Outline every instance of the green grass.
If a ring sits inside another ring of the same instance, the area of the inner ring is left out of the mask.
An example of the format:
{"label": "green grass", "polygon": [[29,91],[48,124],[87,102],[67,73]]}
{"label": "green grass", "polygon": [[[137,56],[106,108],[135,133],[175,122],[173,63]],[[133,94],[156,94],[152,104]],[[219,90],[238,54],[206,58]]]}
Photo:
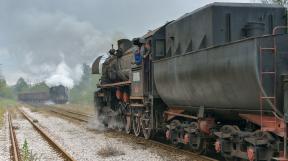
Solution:
{"label": "green grass", "polygon": [[3,98],[0,97],[0,126],[2,126],[3,122],[3,115],[5,112],[7,108],[14,107],[17,105],[17,102],[14,100]]}
{"label": "green grass", "polygon": [[0,108],[0,127],[2,127],[3,123],[3,115],[5,111],[5,109],[1,107]]}
{"label": "green grass", "polygon": [[0,108],[7,107],[13,107],[17,105],[17,101],[15,100],[3,98],[0,97]]}

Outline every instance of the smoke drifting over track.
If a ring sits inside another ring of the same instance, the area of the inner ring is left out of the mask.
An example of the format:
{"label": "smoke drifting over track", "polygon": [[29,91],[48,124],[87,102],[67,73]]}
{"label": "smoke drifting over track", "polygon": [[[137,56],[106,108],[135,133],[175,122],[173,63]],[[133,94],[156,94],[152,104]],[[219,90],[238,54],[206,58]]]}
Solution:
{"label": "smoke drifting over track", "polygon": [[[57,85],[61,84],[66,85],[71,88],[81,77],[81,63],[91,63],[97,54],[105,52],[113,42],[113,40],[123,36],[121,33],[105,33],[98,30],[94,25],[87,21],[80,20],[75,17],[59,12],[47,12],[34,9],[12,15],[14,20],[11,20],[11,26],[5,34],[8,38],[4,46],[0,46],[0,55],[4,57],[4,59],[13,60],[13,67],[9,70],[18,71],[15,73],[6,72],[4,73],[10,84],[17,81],[17,77],[21,76],[27,79],[41,81],[46,80],[49,85]],[[18,29],[21,25],[21,30]]]}
{"label": "smoke drifting over track", "polygon": [[[127,0],[125,4],[121,1],[102,0],[96,1],[91,0],[85,1],[70,0],[68,4],[66,0],[49,1],[51,0],[27,0],[23,1],[11,0],[1,0],[0,3],[0,54],[3,73],[9,84],[14,84],[19,77],[23,77],[27,80],[34,82],[42,81],[56,74],[55,71],[63,61],[71,72],[69,75],[75,75],[75,66],[84,62],[91,63],[98,54],[106,52],[110,47],[111,43],[121,38],[127,38],[131,39],[147,32],[147,30],[155,28],[163,24],[168,20],[179,17],[182,14],[212,1],[213,0],[203,0],[196,3],[194,1],[184,0],[180,3],[177,1],[168,1],[162,0],[156,2],[152,0],[148,0],[144,3],[133,0]],[[224,0],[227,1],[248,2],[251,0]],[[129,34],[128,37],[116,31],[120,31]],[[74,84],[78,82],[73,78],[68,78],[73,80]]]}
{"label": "smoke drifting over track", "polygon": [[69,68],[65,62],[63,60],[57,67],[55,72],[48,78],[45,81],[47,85],[51,87],[52,86],[64,85],[65,87],[72,88],[74,85],[74,81],[77,82],[79,81],[83,72],[82,71],[80,63],[73,68]]}

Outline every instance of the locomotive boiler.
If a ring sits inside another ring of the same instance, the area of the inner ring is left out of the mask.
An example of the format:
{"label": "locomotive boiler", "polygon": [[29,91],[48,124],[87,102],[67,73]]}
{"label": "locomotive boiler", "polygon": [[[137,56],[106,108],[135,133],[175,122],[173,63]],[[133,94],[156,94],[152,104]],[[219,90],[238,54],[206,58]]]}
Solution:
{"label": "locomotive boiler", "polygon": [[[201,153],[210,150],[220,153],[227,160],[246,160],[253,161],[276,160],[286,156],[286,120],[288,108],[287,104],[288,58],[287,12],[285,8],[279,5],[257,4],[227,3],[212,3],[185,15],[154,30],[141,37],[132,40],[133,44],[130,48],[125,48],[118,45],[118,51],[129,51],[129,61],[125,61],[125,70],[127,74],[123,78],[120,62],[126,59],[125,54],[117,54],[113,48],[109,51],[110,57],[103,64],[101,81],[95,94],[95,104],[99,115],[109,118],[114,118],[123,123],[123,127],[128,134],[132,129],[136,136],[142,134],[149,139],[151,135],[164,133],[167,140],[174,144],[183,144],[189,147],[194,152]],[[93,63],[93,74],[98,73],[99,58]]]}
{"label": "locomotive boiler", "polygon": [[[118,50],[113,49],[113,48],[109,51],[110,57],[108,57],[102,65],[102,74],[101,81],[107,83],[119,82],[123,81],[127,81],[129,80],[130,72],[130,65],[132,61],[132,54],[128,54],[132,52],[133,48],[130,47],[132,47],[132,43],[130,40],[126,39],[120,39],[122,40],[118,40]],[[93,66],[93,71],[99,71],[99,64],[102,57],[101,55],[100,57],[98,57]]]}

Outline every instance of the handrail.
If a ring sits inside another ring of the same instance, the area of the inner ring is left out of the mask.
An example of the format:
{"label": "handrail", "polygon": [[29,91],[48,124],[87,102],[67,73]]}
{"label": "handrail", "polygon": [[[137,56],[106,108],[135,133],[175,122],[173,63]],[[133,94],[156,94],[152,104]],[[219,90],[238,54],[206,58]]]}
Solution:
{"label": "handrail", "polygon": [[276,35],[277,30],[282,29],[288,29],[288,26],[277,26],[273,28],[273,30],[272,35]]}
{"label": "handrail", "polygon": [[[284,143],[283,147],[284,146],[283,150],[284,148],[284,156],[283,156],[286,160],[287,158],[287,124],[285,119],[285,115],[284,117],[283,115],[284,119],[280,118],[276,113],[273,113],[276,118],[280,119],[282,121],[284,120],[284,126],[285,124],[284,131],[284,138],[283,136],[284,140],[283,138],[284,142]],[[288,26],[276,26],[273,30],[272,34],[275,35],[277,34],[277,30],[284,29],[288,29]],[[276,47],[277,43],[276,45],[276,39],[275,36],[273,42],[274,40],[275,55],[277,52]],[[277,103],[275,99],[275,104]]]}

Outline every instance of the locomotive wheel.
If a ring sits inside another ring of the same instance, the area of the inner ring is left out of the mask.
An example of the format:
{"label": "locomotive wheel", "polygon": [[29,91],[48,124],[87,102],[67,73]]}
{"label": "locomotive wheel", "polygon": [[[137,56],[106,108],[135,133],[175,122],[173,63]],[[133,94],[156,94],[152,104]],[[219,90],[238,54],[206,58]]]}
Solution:
{"label": "locomotive wheel", "polygon": [[170,136],[171,134],[170,140],[172,144],[177,145],[178,143],[179,134],[179,130],[178,128],[181,124],[182,123],[178,120],[173,120],[170,124],[170,130],[169,128],[170,132]]}
{"label": "locomotive wheel", "polygon": [[122,131],[123,129],[124,124],[123,123],[125,118],[121,115],[120,114],[116,116],[116,122],[120,123],[118,124],[117,124],[115,128],[119,131]]}
{"label": "locomotive wheel", "polygon": [[133,129],[135,136],[139,136],[141,132],[141,121],[140,116],[141,116],[140,112],[134,112],[132,116],[133,119],[132,120]]}
{"label": "locomotive wheel", "polygon": [[128,134],[132,133],[131,132],[131,116],[130,115],[128,116],[127,114],[125,121],[126,122],[125,125],[125,132]]}
{"label": "locomotive wheel", "polygon": [[225,161],[246,161],[248,160],[240,159],[242,158],[230,157],[224,157]]}
{"label": "locomotive wheel", "polygon": [[145,112],[142,116],[141,119],[142,131],[145,138],[145,139],[149,139],[151,137],[152,129],[152,125],[151,118],[149,112]]}
{"label": "locomotive wheel", "polygon": [[258,130],[254,132],[253,131],[253,136],[259,139],[266,139],[268,141],[274,141],[275,139],[274,138],[270,133],[265,131]]}
{"label": "locomotive wheel", "polygon": [[132,122],[131,124],[132,113],[131,109],[126,106],[125,119],[125,132],[128,134],[132,133],[131,132]]}
{"label": "locomotive wheel", "polygon": [[189,145],[193,152],[198,154],[202,154],[205,150],[205,143],[203,137],[202,139],[200,135],[190,135],[191,137]]}
{"label": "locomotive wheel", "polygon": [[[275,144],[277,141],[270,133],[265,131],[258,130],[252,133],[253,137],[250,141],[250,139],[246,139],[249,143],[250,144],[247,149],[248,160],[250,161],[259,160],[263,160],[272,161],[274,156],[274,150],[273,148]],[[262,144],[255,144],[258,142],[258,143],[260,142]],[[255,141],[256,139],[257,141]]]}
{"label": "locomotive wheel", "polygon": [[115,116],[117,123],[118,121],[118,126],[117,124],[116,129],[119,129],[117,130],[122,131],[124,128],[126,124],[126,118],[125,114],[126,104],[121,102],[119,102],[118,107],[118,111],[116,116]]}
{"label": "locomotive wheel", "polygon": [[238,126],[224,125],[225,126],[221,127],[220,131],[226,134],[234,134],[239,131],[240,131],[239,127]]}
{"label": "locomotive wheel", "polygon": [[198,123],[196,122],[192,122],[189,126],[190,131],[194,131],[194,132],[190,134],[190,137],[189,146],[194,153],[201,154],[204,152],[205,148],[205,142],[200,133],[199,132]]}
{"label": "locomotive wheel", "polygon": [[[222,131],[222,136],[229,137],[233,136],[234,135],[241,130],[239,128],[238,126],[226,125],[224,125],[224,126],[220,128],[221,133]],[[242,160],[231,155],[231,153],[233,149],[230,149],[230,151],[223,153],[222,156],[224,157],[225,161],[240,161]],[[232,141],[231,143],[229,139],[228,144],[229,145],[225,145],[229,147],[232,146]]]}

